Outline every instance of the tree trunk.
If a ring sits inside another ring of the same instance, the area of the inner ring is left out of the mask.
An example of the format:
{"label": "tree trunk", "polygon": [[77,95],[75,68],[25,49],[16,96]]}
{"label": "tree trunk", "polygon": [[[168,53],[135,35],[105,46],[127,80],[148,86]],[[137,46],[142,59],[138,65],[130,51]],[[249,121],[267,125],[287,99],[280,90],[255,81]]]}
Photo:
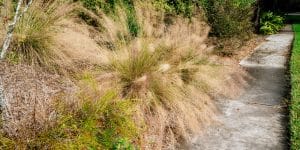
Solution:
{"label": "tree trunk", "polygon": [[262,0],[258,0],[256,6],[255,10],[255,14],[254,17],[255,15],[254,23],[255,29],[257,33],[259,32],[260,24],[260,18],[261,10],[263,6],[262,5]]}

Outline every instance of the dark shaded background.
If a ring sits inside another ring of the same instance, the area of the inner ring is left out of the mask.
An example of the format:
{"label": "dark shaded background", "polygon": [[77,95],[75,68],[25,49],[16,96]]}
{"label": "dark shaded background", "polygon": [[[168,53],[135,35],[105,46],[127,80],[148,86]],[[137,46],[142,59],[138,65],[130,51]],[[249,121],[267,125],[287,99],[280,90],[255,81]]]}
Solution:
{"label": "dark shaded background", "polygon": [[264,10],[278,11],[283,12],[300,12],[300,0],[262,0],[261,3]]}

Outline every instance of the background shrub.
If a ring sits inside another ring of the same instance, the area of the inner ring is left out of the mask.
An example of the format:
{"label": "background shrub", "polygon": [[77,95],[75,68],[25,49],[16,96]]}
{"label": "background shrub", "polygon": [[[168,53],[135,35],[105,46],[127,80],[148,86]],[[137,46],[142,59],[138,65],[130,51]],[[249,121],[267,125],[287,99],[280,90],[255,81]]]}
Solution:
{"label": "background shrub", "polygon": [[196,8],[198,2],[197,1],[187,0],[155,0],[154,4],[156,7],[157,8],[164,9],[166,13],[170,14],[181,15],[191,18]]}
{"label": "background shrub", "polygon": [[[111,15],[117,18],[118,18],[117,14],[116,16],[117,6],[125,11],[127,17],[126,19],[127,27],[129,32],[132,37],[136,37],[139,35],[140,29],[140,25],[139,25],[137,20],[136,13],[134,6],[134,1],[132,0],[81,0],[81,3],[82,1],[84,7],[97,13],[100,10],[107,14]],[[82,14],[79,14],[81,18],[82,18]]]}
{"label": "background shrub", "polygon": [[212,34],[219,37],[231,37],[235,36],[246,35],[252,32],[252,25],[251,21],[253,13],[253,9],[252,4],[254,4],[255,0],[201,0],[200,3],[203,8],[204,8],[208,22],[211,25],[212,29],[211,34]]}
{"label": "background shrub", "polygon": [[212,28],[211,34],[215,36],[222,37],[230,37],[248,34],[248,33],[252,32],[252,25],[251,21],[253,13],[253,4],[257,1],[253,0],[156,0],[154,3],[156,7],[165,10],[166,14],[180,15],[191,18],[195,14],[197,9],[201,7],[204,9],[206,17],[208,22]]}

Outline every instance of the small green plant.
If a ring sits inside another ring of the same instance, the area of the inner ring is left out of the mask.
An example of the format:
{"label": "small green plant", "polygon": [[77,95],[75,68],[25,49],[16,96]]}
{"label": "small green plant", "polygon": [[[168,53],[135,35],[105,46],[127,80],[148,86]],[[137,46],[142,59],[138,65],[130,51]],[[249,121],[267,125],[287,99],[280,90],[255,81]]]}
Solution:
{"label": "small green plant", "polygon": [[272,12],[266,12],[265,14],[264,12],[260,20],[260,32],[263,34],[268,34],[266,35],[277,33],[284,25],[284,18],[278,15],[276,15]]}
{"label": "small green plant", "polygon": [[9,52],[9,54],[8,52],[6,58],[8,61],[9,62],[13,64],[19,64],[21,60],[20,56],[14,52]]}
{"label": "small green plant", "polygon": [[135,150],[136,148],[132,144],[128,142],[128,140],[123,138],[119,138],[121,139],[118,139],[116,143],[114,143],[114,145],[112,149],[115,150]]}
{"label": "small green plant", "polygon": [[0,135],[0,149],[5,150],[10,150],[15,148],[16,142],[13,140],[4,136],[5,134],[1,132]]}

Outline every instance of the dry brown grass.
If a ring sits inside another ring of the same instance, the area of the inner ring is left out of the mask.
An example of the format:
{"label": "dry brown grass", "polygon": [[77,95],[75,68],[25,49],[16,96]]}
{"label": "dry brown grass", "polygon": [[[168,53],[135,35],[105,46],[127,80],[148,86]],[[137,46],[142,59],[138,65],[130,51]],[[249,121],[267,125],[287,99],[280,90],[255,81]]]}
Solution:
{"label": "dry brown grass", "polygon": [[[129,33],[124,19],[126,15],[121,8],[117,9],[118,20],[101,13],[94,16],[101,24],[104,29],[100,31],[88,26],[77,18],[65,19],[59,22],[59,31],[54,37],[54,43],[53,47],[59,66],[68,69],[80,72],[86,71],[86,74],[91,74],[95,80],[91,81],[92,86],[84,90],[86,83],[78,82],[79,87],[89,99],[98,99],[108,90],[113,89],[118,91],[119,97],[130,99],[139,105],[134,117],[137,124],[144,132],[140,136],[137,143],[143,149],[172,149],[179,148],[181,144],[188,141],[192,135],[201,132],[202,127],[213,122],[214,114],[218,112],[212,99],[221,95],[233,97],[240,93],[240,87],[246,85],[245,74],[238,66],[236,62],[208,54],[207,38],[210,28],[203,20],[201,14],[190,19],[177,16],[166,16],[161,12],[157,11],[150,3],[142,3],[136,2],[137,17],[143,31],[136,39],[128,39]],[[61,92],[75,94],[74,85],[61,83],[58,76],[37,72],[34,69],[22,66],[2,67],[4,74],[2,80],[8,98],[14,106],[12,119],[6,118],[4,128],[6,132],[13,136],[26,134],[25,139],[43,129],[47,122],[51,122],[53,112],[55,112],[51,106],[53,97]],[[27,133],[30,126],[35,128],[33,133]],[[13,85],[18,86],[14,90]],[[40,109],[37,114],[36,108]],[[21,87],[29,87],[25,89]]]}
{"label": "dry brown grass", "polygon": [[[100,65],[100,71],[90,70],[94,75],[97,81],[97,87],[104,92],[108,89],[118,89],[120,97],[133,99],[138,103],[140,108],[136,115],[136,121],[145,131],[140,140],[143,149],[172,149],[189,140],[192,135],[200,132],[204,124],[207,125],[213,121],[213,116],[217,111],[212,100],[212,98],[222,95],[233,97],[240,93],[239,89],[241,85],[246,85],[245,74],[236,64],[236,62],[230,61],[226,64],[222,64],[220,58],[216,56],[208,56],[206,40],[210,28],[202,20],[200,15],[195,17],[190,20],[176,16],[167,18],[162,13],[158,12],[150,5],[146,5],[138,4],[136,8],[138,20],[142,27],[142,34],[134,40],[129,40],[124,39],[128,33],[124,20],[114,20],[102,13],[98,19],[106,30],[97,34],[92,29],[89,35],[81,31],[83,26],[87,31],[90,27],[81,24],[80,26],[75,24],[76,28],[64,26],[66,30],[72,30],[80,34],[84,39],[77,38],[80,40],[88,40],[90,44],[84,44],[86,47],[72,51],[72,49],[66,49],[69,57],[88,60],[90,64],[96,64]],[[119,11],[120,18],[126,18],[120,9]],[[101,59],[86,59],[93,55]],[[171,20],[172,24],[165,24],[166,19]],[[89,53],[82,53],[86,49]],[[67,42],[73,42],[66,38]],[[106,46],[108,42],[111,47]],[[97,42],[98,45],[91,44]],[[198,60],[198,64],[194,62]],[[230,65],[226,67],[223,65]]]}
{"label": "dry brown grass", "polygon": [[10,137],[16,138],[21,141],[27,141],[34,138],[37,134],[50,126],[54,121],[56,117],[55,109],[53,101],[56,97],[63,93],[69,93],[64,99],[73,100],[73,97],[76,90],[76,86],[70,81],[66,79],[62,78],[58,75],[46,73],[42,70],[35,67],[24,65],[10,65],[6,63],[2,62],[0,66],[1,66],[1,73],[0,84],[3,88],[4,97],[8,102],[8,107],[3,108],[2,113],[2,130]]}

